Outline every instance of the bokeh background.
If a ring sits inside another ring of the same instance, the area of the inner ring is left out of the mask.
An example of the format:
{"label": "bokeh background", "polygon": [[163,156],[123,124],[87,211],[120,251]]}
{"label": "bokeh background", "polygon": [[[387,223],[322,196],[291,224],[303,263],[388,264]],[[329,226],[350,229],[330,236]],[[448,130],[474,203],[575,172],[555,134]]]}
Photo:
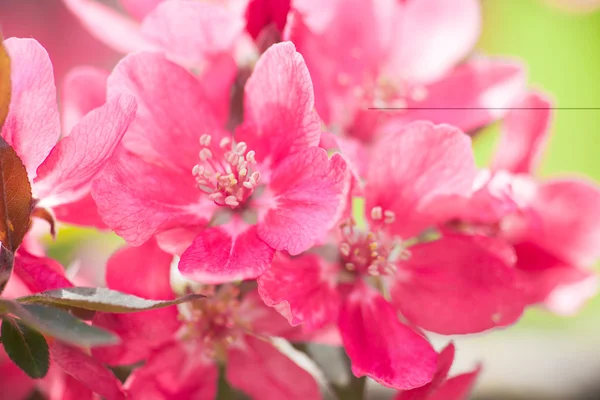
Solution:
{"label": "bokeh background", "polygon": [[[578,315],[569,317],[553,316],[543,310],[529,310],[516,327],[479,336],[455,339],[458,349],[456,371],[468,369],[481,360],[485,368],[473,398],[480,399],[567,400],[600,399],[600,296],[589,302]],[[593,11],[589,5],[595,0],[482,0],[484,15],[483,33],[476,50],[483,53],[521,58],[528,66],[531,85],[544,90],[555,98],[557,108],[600,108],[600,11]],[[5,36],[35,37],[47,48],[55,64],[55,73],[59,84],[67,70],[77,64],[91,64],[108,68],[117,60],[117,55],[88,35],[63,7],[60,0],[0,0],[0,25]],[[586,175],[600,183],[600,110],[555,110],[553,132],[539,172],[542,177],[560,174]],[[102,283],[102,265],[113,250],[122,244],[121,240],[110,234],[67,227],[62,229],[55,243],[48,240],[50,255],[58,259],[84,282]],[[478,164],[485,165],[492,152],[498,136],[498,126],[490,126],[474,142]],[[573,10],[575,3],[588,4],[587,10]],[[440,346],[447,339],[439,339]]]}

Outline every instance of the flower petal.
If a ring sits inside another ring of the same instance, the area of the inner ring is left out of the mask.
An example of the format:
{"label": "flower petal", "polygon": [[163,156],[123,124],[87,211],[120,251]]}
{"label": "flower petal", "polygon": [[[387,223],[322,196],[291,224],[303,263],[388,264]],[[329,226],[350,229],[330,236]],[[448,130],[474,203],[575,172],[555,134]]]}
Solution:
{"label": "flower petal", "polygon": [[278,311],[294,326],[302,324],[304,331],[313,331],[337,320],[339,311],[340,301],[336,282],[338,270],[337,266],[328,263],[313,254],[307,254],[293,259],[283,255],[276,255],[269,269],[259,277],[257,281],[259,294],[267,305],[273,307]]}
{"label": "flower petal", "polygon": [[134,17],[139,20],[141,20],[153,10],[161,3],[165,0],[119,0],[120,3],[125,10]]}
{"label": "flower petal", "polygon": [[34,178],[38,167],[48,155],[60,137],[61,133],[52,65],[45,49],[36,40],[11,38],[6,40],[4,44],[11,59],[11,97],[9,113],[2,129],[2,137],[14,148],[26,167],[30,179]]}
{"label": "flower petal", "polygon": [[342,157],[338,154],[329,159],[325,150],[317,147],[307,149],[286,158],[274,172],[268,187],[264,202],[260,210],[263,214],[258,225],[258,233],[261,239],[277,250],[287,250],[291,255],[296,255],[308,249],[323,237],[333,226],[344,210],[350,182],[347,166]]}
{"label": "flower petal", "polygon": [[27,376],[20,368],[9,359],[3,347],[0,350],[0,398],[4,400],[22,400],[28,398],[28,396],[35,388],[35,381]]}
{"label": "flower petal", "polygon": [[236,139],[245,141],[250,149],[255,150],[257,162],[275,166],[284,160],[288,155],[296,153],[308,147],[317,146],[320,140],[321,124],[319,117],[314,110],[314,95],[310,75],[302,57],[291,42],[272,45],[261,57],[256,64],[254,71],[245,86],[244,109],[244,123],[236,135]]}
{"label": "flower petal", "polygon": [[27,287],[33,293],[56,289],[72,287],[73,285],[65,276],[63,267],[56,261],[47,257],[40,257],[32,254],[21,248],[15,257],[14,272]]}
{"label": "flower petal", "polygon": [[395,214],[394,222],[389,225],[391,230],[396,234],[406,238],[419,233],[425,228],[447,217],[426,211],[426,207],[434,202],[439,202],[441,198],[456,196],[466,196],[470,193],[473,181],[477,173],[469,137],[456,128],[446,125],[436,125],[426,122],[415,122],[385,137],[374,146],[372,153],[374,159],[371,163],[367,177],[366,192],[366,209],[370,210],[377,206]]}
{"label": "flower petal", "polygon": [[453,236],[434,241],[417,245],[410,248],[411,258],[400,265],[400,275],[391,290],[393,302],[398,309],[410,322],[427,330],[442,334],[463,334],[480,332],[498,326],[505,326],[514,323],[521,315],[527,300],[515,269],[505,263],[502,251],[496,254],[499,249],[495,247],[487,247],[482,237],[475,240],[467,236]]}
{"label": "flower petal", "polygon": [[119,144],[129,125],[135,116],[136,108],[135,98],[125,95],[121,95],[109,99],[105,105],[87,114],[74,129],[73,133],[59,142],[38,169],[37,174],[33,187],[34,196],[41,199],[40,206],[47,207],[78,200],[90,192],[93,179],[111,157]]}
{"label": "flower petal", "polygon": [[481,369],[477,368],[476,370],[453,377],[449,379],[430,397],[426,400],[467,400],[469,397]]}
{"label": "flower petal", "polygon": [[228,353],[227,381],[235,388],[241,390],[252,398],[269,399],[286,399],[293,400],[318,399],[322,398],[317,384],[313,377],[276,349],[273,345],[252,336],[245,336],[244,348],[231,347]]}
{"label": "flower petal", "polygon": [[67,204],[55,206],[52,210],[57,220],[65,223],[89,227],[94,227],[101,230],[105,230],[109,227],[103,222],[101,217],[98,213],[97,206],[90,193],[79,200]]}
{"label": "flower petal", "polygon": [[237,226],[220,226],[207,229],[198,235],[190,247],[182,254],[179,264],[179,270],[184,276],[205,284],[215,284],[256,278],[268,268],[273,257],[274,250],[261,240],[257,234],[256,226],[241,227]]}

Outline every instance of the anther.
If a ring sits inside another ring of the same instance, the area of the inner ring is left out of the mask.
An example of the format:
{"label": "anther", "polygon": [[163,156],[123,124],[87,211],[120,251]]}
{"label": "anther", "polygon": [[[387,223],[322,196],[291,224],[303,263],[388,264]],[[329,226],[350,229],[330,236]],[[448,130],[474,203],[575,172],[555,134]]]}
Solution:
{"label": "anther", "polygon": [[386,210],[384,213],[384,223],[386,224],[390,224],[394,222],[395,220],[395,213],[389,210]]}
{"label": "anther", "polygon": [[247,144],[244,142],[239,142],[238,144],[237,142],[235,149],[235,153],[242,155],[246,152],[247,148]]}
{"label": "anther", "polygon": [[255,152],[256,151],[252,150],[248,152],[245,157],[247,162],[251,164],[256,164],[255,156]]}
{"label": "anther", "polygon": [[200,144],[203,146],[209,146],[212,138],[210,135],[206,134],[205,134],[200,137]]}
{"label": "anther", "polygon": [[232,207],[236,207],[240,204],[235,196],[227,196],[225,199],[225,204],[226,204]]}
{"label": "anther", "polygon": [[201,161],[205,161],[208,159],[212,158],[212,152],[207,148],[203,148],[199,153],[199,157]]}
{"label": "anther", "polygon": [[375,207],[374,206],[371,210],[371,218],[374,220],[378,220],[382,219],[382,208],[379,206]]}
{"label": "anther", "polygon": [[221,139],[219,143],[219,147],[223,149],[231,143],[231,139],[229,137],[225,137]]}

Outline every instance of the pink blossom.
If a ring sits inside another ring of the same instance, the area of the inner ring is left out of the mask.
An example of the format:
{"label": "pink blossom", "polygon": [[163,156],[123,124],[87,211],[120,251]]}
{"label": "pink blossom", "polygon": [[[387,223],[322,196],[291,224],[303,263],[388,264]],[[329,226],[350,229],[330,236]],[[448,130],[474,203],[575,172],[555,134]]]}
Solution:
{"label": "pink blossom", "polygon": [[[511,104],[524,87],[524,74],[521,66],[509,60],[474,58],[461,63],[476,43],[480,29],[480,6],[477,0],[446,1],[442,0],[396,1],[390,0],[339,0],[326,2],[298,0],[292,2],[292,10],[284,38],[293,41],[305,58],[314,82],[317,110],[333,131],[369,142],[381,127],[386,133],[414,120],[428,120],[435,123],[450,123],[468,132],[476,129],[503,115],[501,109]],[[370,107],[389,107],[402,109],[395,111],[369,111]],[[392,126],[384,127],[386,120]],[[352,43],[349,47],[341,43]]]}
{"label": "pink blossom", "polygon": [[[136,110],[135,100],[132,96],[120,95],[111,97],[103,104],[87,113],[78,124],[74,125],[70,133],[61,138],[61,128],[51,63],[46,52],[35,40],[10,38],[4,42],[11,59],[11,70],[12,92],[9,113],[2,130],[2,137],[14,148],[26,167],[37,207],[51,209],[58,206],[67,206],[83,199],[90,193],[92,181],[112,155],[134,117]],[[86,210],[73,210],[72,214],[86,213]],[[73,215],[70,222],[78,222],[77,215]]]}
{"label": "pink blossom", "polygon": [[327,232],[340,214],[348,184],[346,164],[338,154],[329,159],[325,150],[318,147],[321,130],[319,116],[313,111],[313,94],[309,74],[301,57],[290,43],[276,44],[262,56],[245,87],[244,120],[233,137],[219,126],[201,85],[190,73],[159,55],[145,53],[127,56],[110,76],[108,86],[109,94],[128,93],[137,96],[139,107],[136,119],[123,140],[123,148],[95,185],[93,194],[105,222],[132,245],[140,245],[156,234],[163,247],[183,251],[179,267],[184,275],[205,283],[216,283],[257,277],[269,266],[274,250],[285,250],[295,255],[309,248]]}
{"label": "pink blossom", "polygon": [[[145,364],[134,371],[124,385],[131,399],[215,399],[217,387],[218,366],[226,362],[226,378],[230,385],[256,399],[321,399],[318,386],[311,376],[275,348],[269,341],[270,336],[284,336],[292,329],[285,320],[262,302],[254,290],[246,290],[242,293],[238,287],[227,284],[221,286],[209,297],[174,307],[134,314],[100,314],[95,317],[94,323],[117,331],[122,339],[121,345],[94,349],[94,355],[110,365],[130,364],[145,359]],[[107,269],[107,282],[109,287],[149,298],[166,299],[175,295],[169,286],[170,262],[172,256],[159,250],[156,241],[152,240],[139,247],[121,249],[110,260]],[[136,275],[135,283],[131,278]],[[205,287],[204,292],[212,288]]]}
{"label": "pink blossom", "polygon": [[[267,304],[277,309],[293,325],[303,324],[305,330],[310,331],[337,321],[345,348],[352,362],[352,369],[357,376],[366,375],[385,385],[405,391],[430,383],[435,370],[436,354],[427,341],[418,331],[418,327],[444,334],[472,333],[513,323],[521,315],[525,302],[516,273],[505,260],[503,254],[489,242],[476,241],[468,236],[450,236],[431,241],[426,231],[447,217],[439,206],[443,202],[454,202],[457,196],[468,196],[476,171],[468,136],[457,129],[446,125],[436,126],[426,122],[415,122],[382,139],[374,148],[372,156],[378,160],[370,166],[365,192],[368,223],[368,228],[361,228],[351,221],[343,223],[331,243],[292,259],[281,255],[275,258],[271,268],[258,278],[259,292]],[[403,316],[406,324],[397,319],[398,310]]]}

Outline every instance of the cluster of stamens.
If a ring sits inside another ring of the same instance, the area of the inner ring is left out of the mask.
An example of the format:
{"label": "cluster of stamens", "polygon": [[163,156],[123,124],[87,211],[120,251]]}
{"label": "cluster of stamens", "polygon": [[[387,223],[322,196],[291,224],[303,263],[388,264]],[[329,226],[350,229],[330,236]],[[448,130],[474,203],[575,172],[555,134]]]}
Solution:
{"label": "cluster of stamens", "polygon": [[370,231],[366,232],[358,229],[353,221],[350,220],[343,223],[341,226],[342,239],[339,248],[344,266],[347,271],[360,274],[367,274],[372,276],[389,275],[395,273],[397,267],[388,260],[390,249],[380,233]]}
{"label": "cluster of stamens", "polygon": [[199,189],[209,193],[209,198],[218,205],[227,206],[234,209],[244,202],[258,185],[260,180],[260,175],[258,171],[252,172],[251,167],[256,164],[255,154],[253,150],[248,151],[248,145],[244,142],[233,143],[229,137],[222,138],[217,147],[211,146],[212,136],[205,134],[200,137],[201,149],[199,153],[200,163],[193,167],[192,173],[195,177]]}

